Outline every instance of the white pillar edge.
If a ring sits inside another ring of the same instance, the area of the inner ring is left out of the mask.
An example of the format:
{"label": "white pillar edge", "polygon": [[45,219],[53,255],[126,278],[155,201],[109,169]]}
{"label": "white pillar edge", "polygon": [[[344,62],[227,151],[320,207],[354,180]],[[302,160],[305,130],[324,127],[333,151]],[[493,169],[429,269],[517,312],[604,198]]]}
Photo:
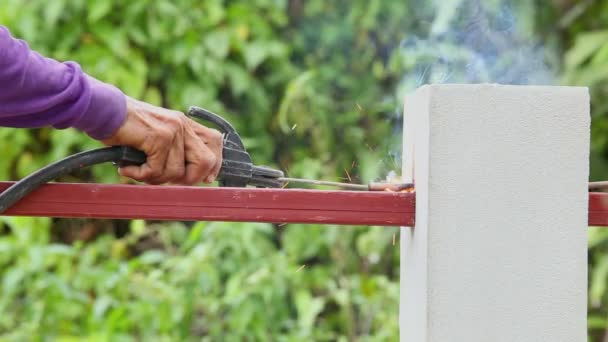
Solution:
{"label": "white pillar edge", "polygon": [[405,180],[414,180],[416,188],[416,226],[402,228],[400,244],[401,275],[399,324],[401,342],[486,341],[586,341],[587,266],[587,227],[590,119],[588,89],[577,87],[510,86],[491,84],[476,85],[434,85],[422,87],[406,97],[404,113],[403,174]]}

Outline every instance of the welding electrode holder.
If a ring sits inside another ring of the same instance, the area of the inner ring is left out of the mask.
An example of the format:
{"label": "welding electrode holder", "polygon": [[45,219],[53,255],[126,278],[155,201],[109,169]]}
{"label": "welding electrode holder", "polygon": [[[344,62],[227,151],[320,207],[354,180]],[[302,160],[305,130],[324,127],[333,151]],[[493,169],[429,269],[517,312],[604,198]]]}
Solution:
{"label": "welding electrode holder", "polygon": [[246,150],[241,138],[232,125],[222,117],[214,113],[202,108],[191,106],[188,112],[188,116],[207,121],[215,125],[224,134],[223,145],[223,159],[222,166],[218,175],[218,180],[221,186],[228,187],[244,187],[248,185],[263,187],[277,188],[282,186],[283,182],[277,179],[284,176],[283,171],[265,167],[253,165],[252,158]]}
{"label": "welding electrode holder", "polygon": [[[282,171],[265,167],[253,165],[252,159],[245,147],[240,136],[232,125],[224,118],[212,112],[200,107],[192,106],[188,110],[187,115],[193,118],[203,120],[213,124],[224,134],[222,156],[223,160],[221,168],[217,178],[220,186],[227,187],[245,187],[248,185],[259,187],[266,187],[275,188],[283,186],[283,182],[277,179],[284,176]],[[146,156],[140,151],[126,147],[128,151],[124,154],[132,158],[124,158],[114,163],[119,166],[140,165],[146,162]]]}

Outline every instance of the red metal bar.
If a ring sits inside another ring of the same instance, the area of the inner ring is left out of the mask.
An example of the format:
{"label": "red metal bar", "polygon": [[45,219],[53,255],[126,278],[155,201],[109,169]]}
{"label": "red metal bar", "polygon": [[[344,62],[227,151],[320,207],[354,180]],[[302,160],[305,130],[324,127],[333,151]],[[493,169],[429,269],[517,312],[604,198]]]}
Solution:
{"label": "red metal bar", "polygon": [[[23,216],[72,217],[91,218],[176,220],[239,221],[283,223],[313,223],[396,226],[412,226],[414,222],[415,195],[410,193],[336,191],[282,189],[229,188],[162,186],[85,184],[54,183],[45,185],[8,210],[4,215]],[[0,193],[13,183],[0,181]]]}
{"label": "red metal bar", "polygon": [[608,193],[593,192],[589,194],[589,215],[588,221],[590,226],[608,226]]}
{"label": "red metal bar", "polygon": [[[239,221],[285,223],[312,223],[399,226],[413,226],[415,213],[415,195],[410,193],[334,191],[282,189],[225,188],[130,185],[78,184],[57,183],[45,185],[7,211],[5,215],[94,218],[176,220]],[[608,226],[608,193],[589,193],[589,226]],[[0,182],[0,193],[9,187],[12,182]]]}

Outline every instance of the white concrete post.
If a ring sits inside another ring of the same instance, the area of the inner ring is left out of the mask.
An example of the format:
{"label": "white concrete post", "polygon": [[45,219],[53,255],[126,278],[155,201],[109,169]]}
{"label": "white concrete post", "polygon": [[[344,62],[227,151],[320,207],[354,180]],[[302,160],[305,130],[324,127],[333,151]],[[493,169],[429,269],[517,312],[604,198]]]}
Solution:
{"label": "white concrete post", "polygon": [[586,235],[588,198],[587,190],[590,130],[589,97],[587,88],[485,85],[435,85],[423,87],[405,98],[404,175],[416,181],[416,227],[403,227],[401,237],[401,279],[400,332],[402,342],[443,342],[586,341],[587,263]]}

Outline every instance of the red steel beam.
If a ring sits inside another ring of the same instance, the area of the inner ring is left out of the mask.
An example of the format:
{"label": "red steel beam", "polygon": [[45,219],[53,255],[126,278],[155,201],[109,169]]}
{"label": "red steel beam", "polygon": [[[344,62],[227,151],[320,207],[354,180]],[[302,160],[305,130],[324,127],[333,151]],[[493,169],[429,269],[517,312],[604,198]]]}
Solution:
{"label": "red steel beam", "polygon": [[[15,216],[37,216],[78,218],[147,219],[161,220],[240,221],[280,223],[311,223],[398,226],[412,226],[414,222],[414,193],[300,190],[294,189],[272,189],[126,185],[53,183],[42,186],[3,214]],[[12,182],[0,182],[0,193],[9,187]]]}
{"label": "red steel beam", "polygon": [[[8,210],[4,215],[23,216],[38,216],[80,218],[143,219],[166,220],[237,221],[283,223],[311,223],[398,226],[413,226],[415,213],[415,193],[334,191],[283,189],[230,188],[162,186],[53,183],[45,185]],[[608,193],[589,193],[589,226],[608,226]],[[9,187],[12,182],[0,182],[0,193]]]}
{"label": "red steel beam", "polygon": [[608,193],[593,192],[589,194],[589,208],[588,221],[590,226],[608,226]]}

